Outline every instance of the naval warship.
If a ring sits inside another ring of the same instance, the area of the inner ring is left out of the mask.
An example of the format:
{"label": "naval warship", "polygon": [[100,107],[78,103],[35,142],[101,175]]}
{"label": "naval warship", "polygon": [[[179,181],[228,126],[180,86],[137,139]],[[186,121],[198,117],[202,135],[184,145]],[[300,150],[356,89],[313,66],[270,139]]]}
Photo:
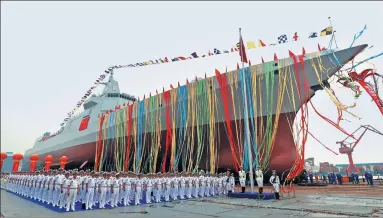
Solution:
{"label": "naval warship", "polygon": [[[69,159],[67,168],[75,168],[85,164],[89,166],[94,165],[98,130],[98,119],[99,115],[113,109],[118,105],[137,103],[136,97],[120,92],[119,83],[115,80],[112,72],[108,81],[102,84],[105,86],[101,95],[93,95],[83,103],[84,110],[82,113],[70,118],[70,120],[57,132],[52,134],[48,132],[38,138],[31,149],[27,150],[24,155],[23,170],[28,170],[29,166],[29,158],[32,154],[36,154],[40,156],[37,166],[43,167],[44,162],[45,155],[53,155],[53,160],[52,167],[58,166],[60,157],[66,155]],[[304,62],[304,71],[300,70],[298,75],[292,72],[288,80],[296,80],[298,76],[305,78],[310,88],[308,92],[302,84],[300,88],[305,103],[314,96],[316,92],[323,89],[322,84],[329,86],[328,79],[367,47],[367,45],[360,45],[344,49],[331,49],[305,54],[303,58]],[[291,128],[291,123],[294,119],[301,106],[300,102],[296,101],[294,106],[288,99],[292,96],[285,96],[281,108],[279,119],[279,123],[276,133],[275,143],[270,158],[269,167],[282,172],[291,168],[296,158],[296,148]],[[215,121],[218,126],[217,130],[222,132],[216,135],[219,137],[220,148],[218,152],[219,160],[217,163],[220,168],[228,168],[233,167],[229,140],[225,131],[225,118],[223,110],[223,105],[220,98],[218,98],[218,113]],[[270,70],[274,73],[275,77],[274,96],[277,100],[278,88],[278,81],[279,72],[287,72],[283,70],[289,68],[294,69],[294,63],[293,58],[289,57],[275,62],[268,62],[250,66],[253,69],[262,69],[263,65],[268,64],[274,68]],[[266,108],[266,104],[257,106],[262,108],[262,114],[258,113],[258,123],[262,122],[266,123],[266,119],[270,112]],[[162,124],[162,134],[166,135],[166,122],[165,107],[158,107]],[[314,69],[312,63],[318,64],[319,56],[322,63],[320,63],[327,72],[320,72],[319,79]],[[243,119],[239,108],[236,112],[236,116],[231,116],[232,122]],[[241,82],[241,77],[237,76],[237,81],[231,81],[226,85],[234,86]],[[236,97],[235,104],[242,108],[242,98]],[[241,96],[242,92],[237,89],[233,90],[235,96]],[[263,86],[261,95],[266,95],[266,85],[262,83]],[[295,98],[299,100],[298,87],[293,94]],[[273,109],[273,119],[275,119],[276,107],[276,102],[274,102]],[[208,158],[208,154],[203,154],[201,164]],[[225,74],[232,74],[239,72],[235,70]],[[282,62],[287,63],[282,66],[277,65]],[[188,99],[178,99],[178,101],[188,101]],[[213,87],[219,89],[219,84]],[[258,70],[256,73],[264,73]],[[219,96],[219,90],[215,91]],[[212,80],[218,83],[217,79]],[[153,111],[149,111],[153,116]],[[162,147],[166,143],[161,143]],[[249,73],[255,73],[253,70]],[[152,128],[145,128],[149,130]]]}

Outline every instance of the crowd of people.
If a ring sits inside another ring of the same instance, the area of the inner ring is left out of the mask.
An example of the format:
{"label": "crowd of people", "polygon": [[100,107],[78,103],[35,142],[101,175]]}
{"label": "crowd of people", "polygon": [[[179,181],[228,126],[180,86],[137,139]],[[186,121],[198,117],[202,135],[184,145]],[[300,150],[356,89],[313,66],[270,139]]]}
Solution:
{"label": "crowd of people", "polygon": [[75,206],[76,202],[80,202],[85,205],[85,209],[93,209],[97,203],[99,208],[104,208],[108,203],[111,207],[115,207],[119,204],[126,206],[131,204],[138,205],[144,200],[147,203],[166,201],[189,198],[202,198],[208,196],[216,196],[225,195],[229,192],[233,192],[235,184],[233,175],[229,173],[225,174],[207,174],[201,173],[197,174],[187,173],[168,173],[146,174],[137,174],[130,172],[125,173],[107,172],[74,171],[67,171],[61,169],[42,172],[18,172],[8,175],[2,175],[1,187],[22,196],[26,197],[61,208],[75,211]]}

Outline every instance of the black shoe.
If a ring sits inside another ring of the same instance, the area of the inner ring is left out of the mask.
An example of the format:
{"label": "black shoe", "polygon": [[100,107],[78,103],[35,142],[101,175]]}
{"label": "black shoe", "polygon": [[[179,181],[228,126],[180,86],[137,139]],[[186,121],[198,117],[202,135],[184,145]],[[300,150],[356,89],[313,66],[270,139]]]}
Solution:
{"label": "black shoe", "polygon": [[278,201],[280,198],[280,196],[278,192],[275,192],[275,197]]}

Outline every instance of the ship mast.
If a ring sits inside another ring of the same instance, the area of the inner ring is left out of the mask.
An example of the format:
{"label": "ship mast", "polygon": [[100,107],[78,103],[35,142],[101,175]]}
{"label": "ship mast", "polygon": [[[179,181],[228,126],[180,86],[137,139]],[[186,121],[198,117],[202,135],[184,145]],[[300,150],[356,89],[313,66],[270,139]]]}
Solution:
{"label": "ship mast", "polygon": [[[241,54],[242,71],[242,75],[244,94],[244,104],[245,110],[244,115],[245,131],[248,148],[249,162],[249,174],[251,186],[251,192],[254,192],[254,183],[253,174],[252,159],[252,154],[250,142],[250,133],[249,124],[247,96],[246,85],[246,79],[244,71],[244,64],[243,59],[242,57],[245,51],[241,51],[242,56]],[[241,28],[239,28],[240,45],[240,49],[242,50],[243,39],[242,38],[241,32]]]}

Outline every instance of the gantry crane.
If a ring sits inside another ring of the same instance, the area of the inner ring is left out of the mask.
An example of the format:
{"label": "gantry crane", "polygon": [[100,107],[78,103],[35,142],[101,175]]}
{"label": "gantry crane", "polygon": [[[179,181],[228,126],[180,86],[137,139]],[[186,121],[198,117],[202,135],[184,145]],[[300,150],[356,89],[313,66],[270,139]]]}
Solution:
{"label": "gantry crane", "polygon": [[354,164],[352,156],[352,153],[357,144],[359,143],[361,139],[365,134],[368,130],[376,133],[383,136],[383,133],[382,133],[373,127],[369,125],[361,125],[358,129],[354,131],[351,135],[353,135],[359,130],[363,128],[365,129],[356,141],[351,143],[345,142],[350,136],[346,137],[343,141],[339,141],[335,143],[340,144],[339,153],[343,154],[347,154],[348,156],[349,161],[349,165],[346,169],[347,174],[354,173],[360,174],[360,172],[359,170]]}

